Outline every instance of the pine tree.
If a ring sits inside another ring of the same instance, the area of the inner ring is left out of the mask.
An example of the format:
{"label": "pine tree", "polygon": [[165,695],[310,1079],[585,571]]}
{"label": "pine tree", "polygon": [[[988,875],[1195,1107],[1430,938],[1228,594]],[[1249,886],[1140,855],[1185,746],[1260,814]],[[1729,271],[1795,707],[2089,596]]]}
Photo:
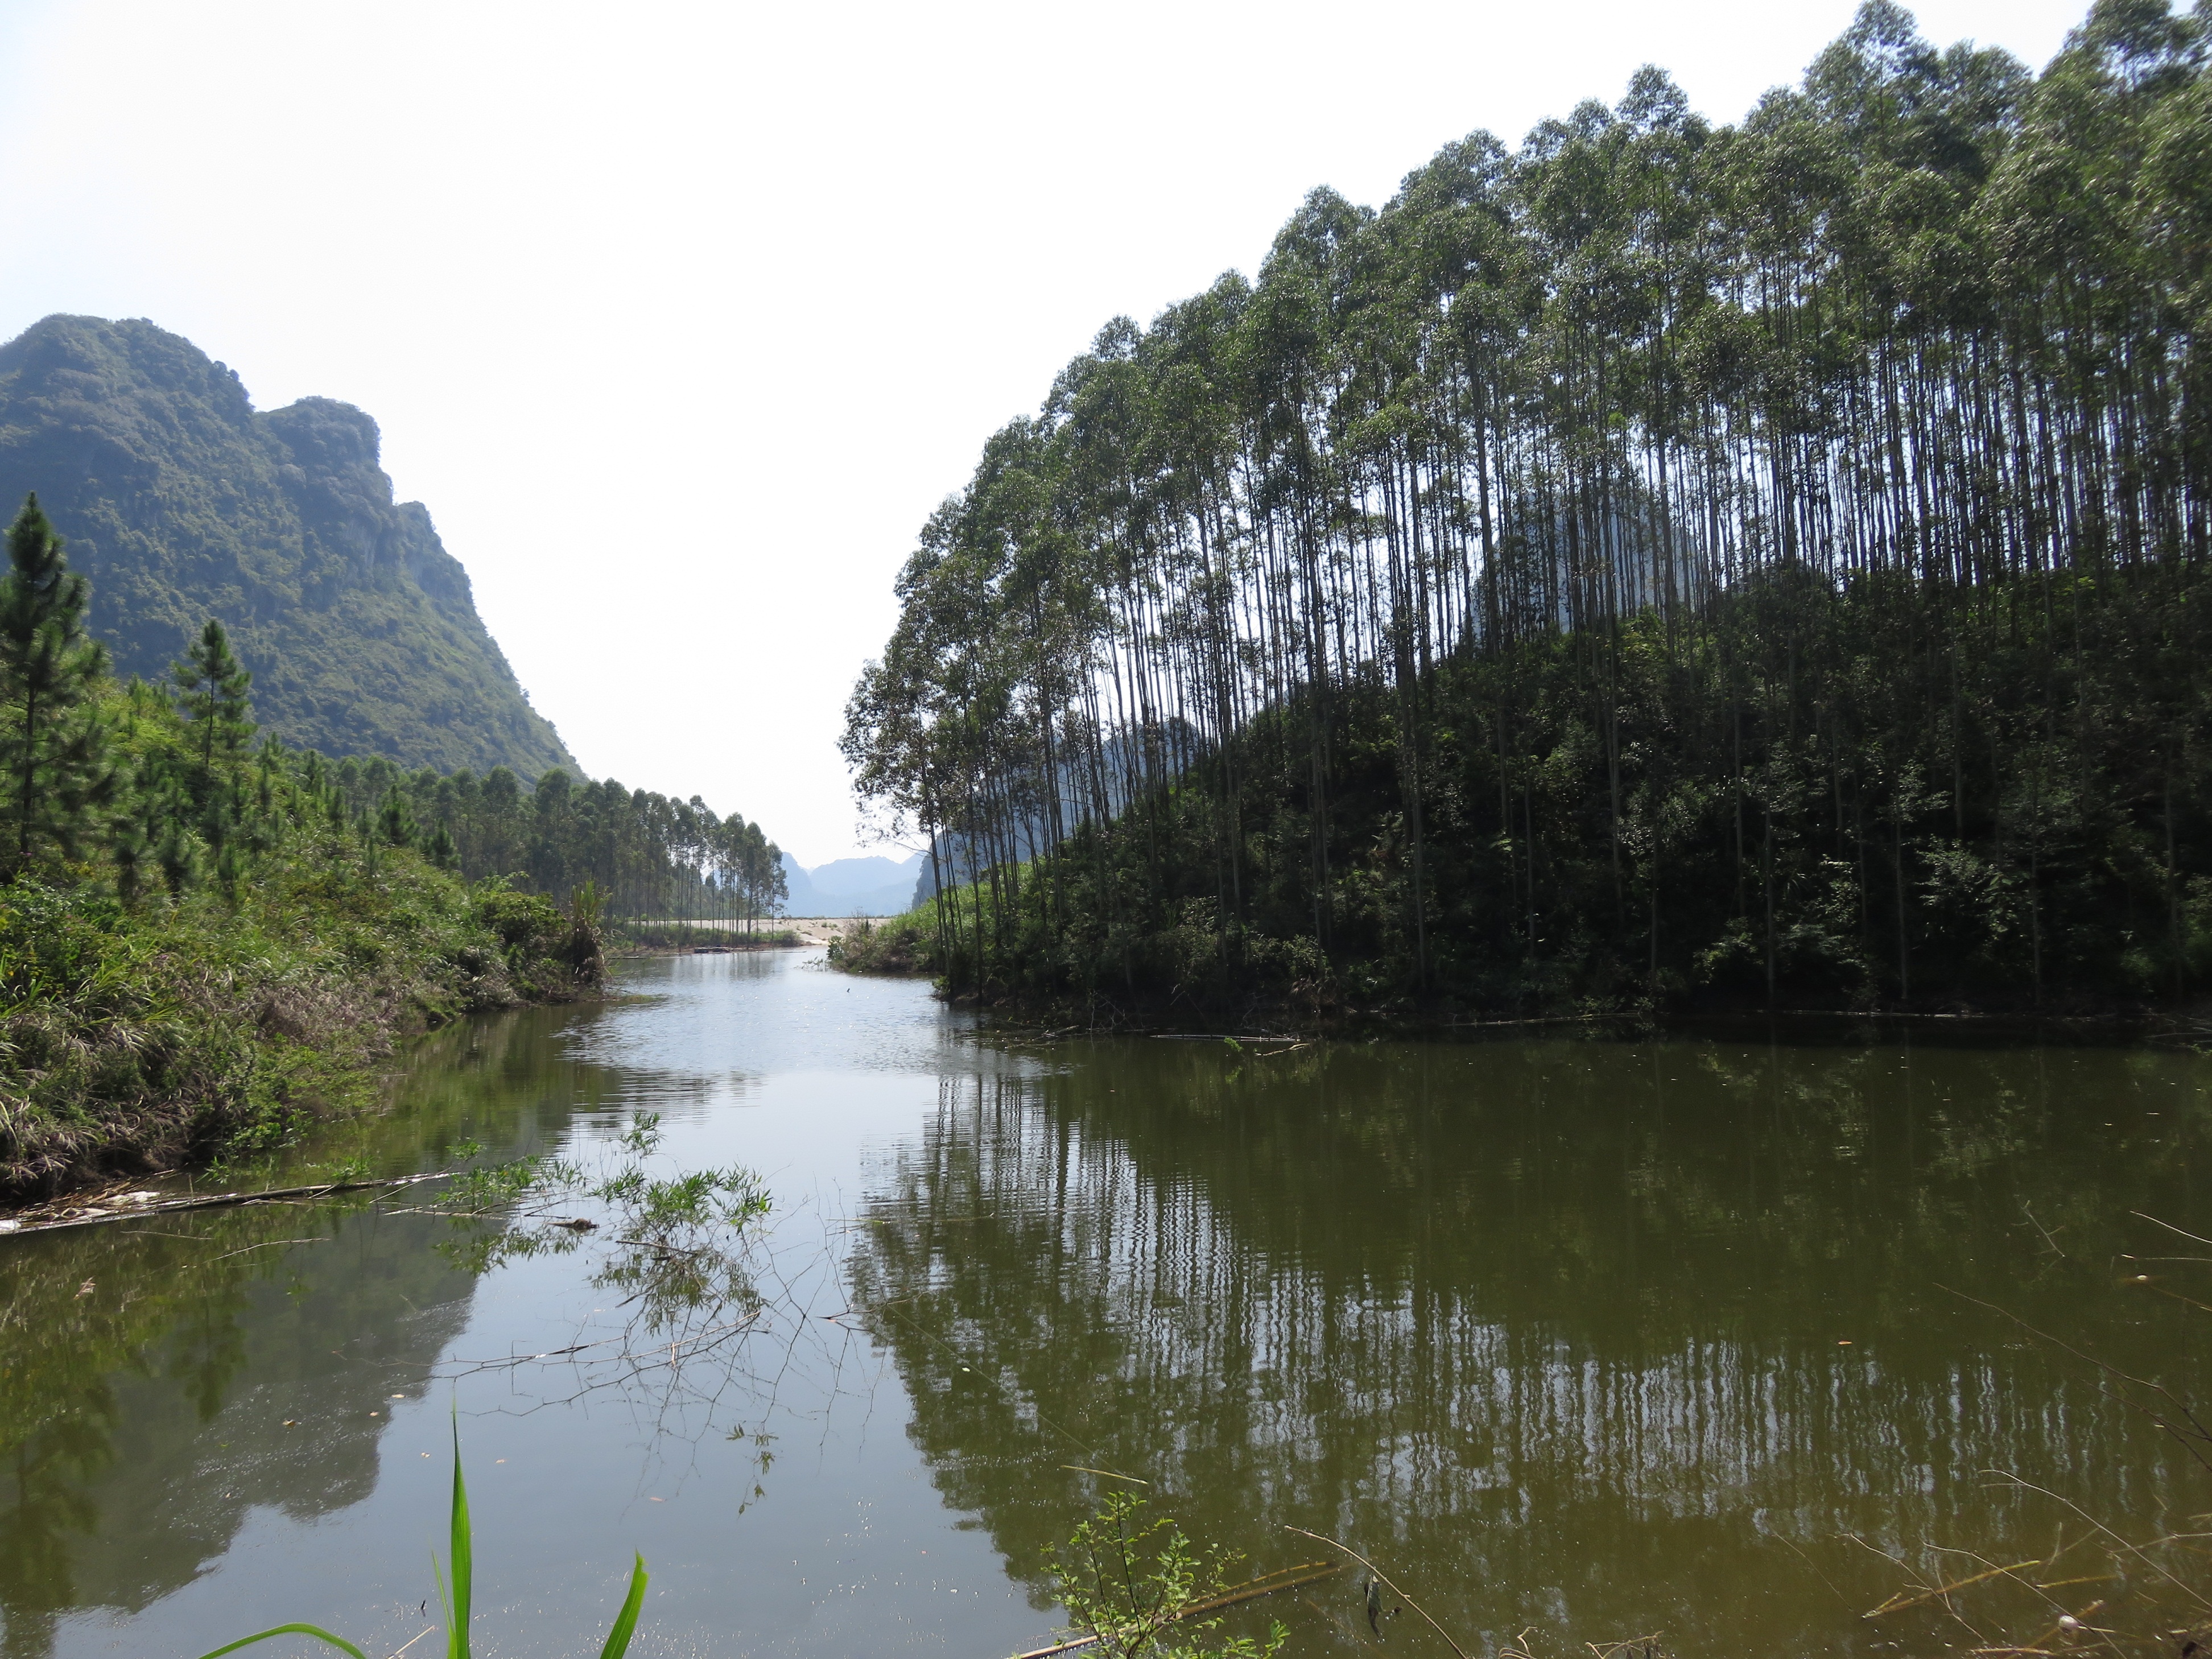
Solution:
{"label": "pine tree", "polygon": [[179,688],[179,699],[189,720],[191,742],[198,752],[204,787],[211,791],[218,777],[235,772],[257,725],[251,720],[249,690],[252,676],[234,656],[220,622],[210,617],[199,637],[172,670]]}
{"label": "pine tree", "polygon": [[375,835],[383,843],[396,847],[415,847],[419,836],[418,827],[405,795],[395,782],[389,787],[380,805],[375,825]]}
{"label": "pine tree", "polygon": [[7,787],[0,863],[10,880],[32,866],[43,845],[64,857],[73,854],[92,817],[111,795],[115,780],[105,759],[106,732],[90,697],[106,670],[106,653],[83,629],[89,584],[67,568],[62,541],[32,495],[8,532],[9,570],[0,580],[0,699],[6,723],[0,741]]}

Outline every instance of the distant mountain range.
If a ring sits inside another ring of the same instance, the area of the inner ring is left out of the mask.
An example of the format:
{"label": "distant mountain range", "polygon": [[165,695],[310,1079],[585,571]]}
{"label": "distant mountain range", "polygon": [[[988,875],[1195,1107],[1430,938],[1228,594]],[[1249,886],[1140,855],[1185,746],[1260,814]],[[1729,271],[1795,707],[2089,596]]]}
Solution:
{"label": "distant mountain range", "polygon": [[443,546],[422,504],[398,502],[380,461],[377,423],[358,408],[319,397],[258,412],[234,371],[150,322],[52,315],[0,349],[0,519],[34,491],[64,536],[71,564],[92,579],[92,629],[108,647],[118,673],[161,680],[208,617],[220,618],[252,674],[256,718],[289,740],[336,756],[384,756],[410,768],[512,767],[527,777],[575,763],[551,725],[535,712],[475,609],[468,574]]}
{"label": "distant mountain range", "polygon": [[882,856],[839,860],[807,870],[787,853],[782,859],[788,887],[785,913],[795,916],[888,916],[905,913],[915,902],[920,873],[927,863],[927,855],[919,852],[898,861]]}

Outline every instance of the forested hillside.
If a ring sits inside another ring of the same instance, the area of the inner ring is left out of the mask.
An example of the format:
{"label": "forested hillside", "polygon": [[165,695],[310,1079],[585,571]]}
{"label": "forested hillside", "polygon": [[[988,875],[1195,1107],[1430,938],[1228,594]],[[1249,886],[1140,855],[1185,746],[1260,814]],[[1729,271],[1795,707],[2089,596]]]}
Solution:
{"label": "forested hillside", "polygon": [[332,755],[382,755],[410,767],[514,767],[532,776],[550,765],[575,765],[550,724],[534,712],[476,611],[466,571],[444,548],[422,503],[397,503],[380,464],[376,422],[356,408],[321,398],[256,412],[236,374],[182,338],[148,323],[53,315],[0,349],[0,501],[9,511],[35,491],[95,592],[90,625],[120,675],[161,680],[209,617],[218,618],[255,671],[255,701],[262,720],[289,741]]}
{"label": "forested hillside", "polygon": [[163,680],[118,682],[87,625],[95,596],[33,498],[9,526],[0,587],[0,1201],[124,1170],[159,1168],[285,1139],[312,1117],[361,1097],[363,1068],[401,1035],[470,1010],[591,994],[602,980],[601,922],[612,916],[724,921],[771,913],[783,890],[779,850],[743,817],[551,768],[527,791],[511,770],[404,773],[384,757],[331,759],[260,734],[252,706],[256,681],[217,619],[205,621]]}
{"label": "forested hillside", "polygon": [[1710,125],[1659,70],[1640,71],[1617,107],[1589,102],[1510,148],[1479,132],[1417,169],[1379,213],[1316,191],[1283,229],[1255,282],[1232,274],[1143,326],[1113,321],[928,523],[900,581],[901,623],[852,698],[846,747],[878,811],[981,854],[982,878],[933,907],[931,957],[957,984],[1035,999],[1525,1009],[1681,1005],[2045,1006],[2191,995],[2212,985],[2212,781],[2207,775],[2212,281],[2212,15],[2148,0],[2103,0],[2040,76],[1997,51],[1928,46],[1897,6],[1871,3],[1804,77],[1733,125]]}

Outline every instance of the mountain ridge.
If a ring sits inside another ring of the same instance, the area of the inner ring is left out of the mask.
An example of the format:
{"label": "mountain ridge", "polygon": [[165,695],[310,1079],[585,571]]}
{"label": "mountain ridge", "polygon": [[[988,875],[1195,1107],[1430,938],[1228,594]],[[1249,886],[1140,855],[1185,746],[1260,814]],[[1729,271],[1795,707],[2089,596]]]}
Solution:
{"label": "mountain ridge", "polygon": [[318,396],[257,411],[238,374],[185,338],[143,319],[114,320],[56,313],[0,347],[0,500],[12,507],[35,492],[93,586],[91,630],[108,648],[118,673],[160,680],[209,616],[221,620],[254,677],[256,717],[288,740],[336,757],[381,755],[410,767],[486,769],[505,763],[530,778],[553,766],[580,771],[551,724],[537,713],[475,608],[468,572],[444,546],[423,503],[398,501],[380,461],[380,434],[374,417],[349,404]]}

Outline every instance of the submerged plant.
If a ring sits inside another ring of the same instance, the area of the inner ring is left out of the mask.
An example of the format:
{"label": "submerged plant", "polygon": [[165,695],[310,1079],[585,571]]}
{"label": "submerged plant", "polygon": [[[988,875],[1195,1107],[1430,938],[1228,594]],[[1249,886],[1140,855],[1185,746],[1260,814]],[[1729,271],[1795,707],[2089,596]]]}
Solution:
{"label": "submerged plant", "polygon": [[1145,1517],[1146,1500],[1131,1494],[1114,1493],[1093,1516],[1078,1526],[1065,1546],[1044,1547],[1045,1563],[1056,1577],[1075,1639],[1094,1644],[1097,1653],[1127,1659],[1269,1659],[1283,1644],[1288,1632],[1276,1621],[1264,1644],[1243,1637],[1215,1644],[1204,1640],[1220,1626],[1220,1618],[1207,1613],[1235,1599],[1225,1571],[1237,1558],[1215,1549],[1201,1559],[1171,1516]]}
{"label": "submerged plant", "polygon": [[[471,1651],[469,1630],[473,1586],[472,1533],[456,1426],[455,1431],[450,1521],[451,1577],[440,1571],[438,1587],[441,1603],[447,1614],[448,1659],[469,1659]],[[601,1650],[601,1659],[620,1659],[626,1654],[638,1622],[649,1577],[641,1553],[635,1556],[626,1597]],[[201,1657],[214,1659],[268,1639],[289,1634],[306,1635],[358,1659],[368,1659],[360,1648],[328,1631],[309,1623],[295,1621],[240,1638]]]}

